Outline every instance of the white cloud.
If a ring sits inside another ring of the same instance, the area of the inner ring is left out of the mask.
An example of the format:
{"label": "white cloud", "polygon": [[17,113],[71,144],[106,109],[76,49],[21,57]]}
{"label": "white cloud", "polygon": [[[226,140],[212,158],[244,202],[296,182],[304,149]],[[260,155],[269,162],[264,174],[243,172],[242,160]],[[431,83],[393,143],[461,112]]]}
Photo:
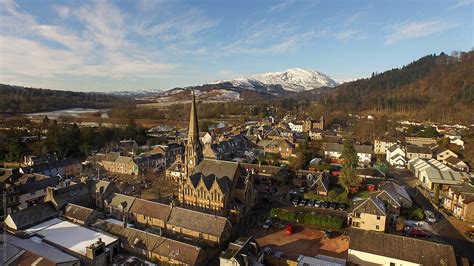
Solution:
{"label": "white cloud", "polygon": [[347,29],[339,32],[336,32],[333,34],[336,39],[346,41],[352,39],[358,39],[363,37],[361,30],[351,29]]}
{"label": "white cloud", "polygon": [[429,36],[433,34],[446,31],[453,28],[457,27],[457,24],[452,22],[439,19],[432,19],[428,20],[414,21],[395,25],[391,27],[391,31],[389,35],[385,39],[385,44],[390,45],[402,40],[408,39],[419,38]]}
{"label": "white cloud", "polygon": [[[126,26],[126,17],[118,8],[106,1],[100,1],[78,7],[73,14],[83,23],[84,29],[80,31],[69,29],[62,25],[52,25],[38,23],[35,17],[21,10],[17,4],[11,1],[1,1],[0,6],[4,10],[0,17],[0,22],[9,22],[0,24],[0,71],[2,81],[22,83],[23,78],[41,80],[47,78],[54,79],[65,76],[76,77],[88,76],[115,79],[142,77],[149,77],[167,73],[176,66],[155,60],[156,53],[148,51],[126,38],[129,29]],[[51,45],[51,41],[60,45]],[[65,15],[64,20],[69,18]]]}
{"label": "white cloud", "polygon": [[455,5],[454,5],[449,9],[454,9],[462,7],[471,5],[471,7],[474,3],[474,0],[458,0]]}
{"label": "white cloud", "polygon": [[70,13],[70,8],[67,6],[60,5],[56,5],[52,7],[59,16],[63,20],[68,18]]}
{"label": "white cloud", "polygon": [[269,10],[272,12],[276,12],[283,11],[292,5],[297,1],[293,0],[283,0],[278,3],[278,4],[271,6]]}

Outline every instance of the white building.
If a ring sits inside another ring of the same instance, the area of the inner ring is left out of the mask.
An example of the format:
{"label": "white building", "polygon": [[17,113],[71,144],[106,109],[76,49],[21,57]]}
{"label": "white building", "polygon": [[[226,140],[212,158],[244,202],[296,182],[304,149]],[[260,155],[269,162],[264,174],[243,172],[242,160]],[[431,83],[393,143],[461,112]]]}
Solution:
{"label": "white building", "polygon": [[[335,159],[340,159],[343,149],[343,144],[333,143],[325,143],[324,146],[324,155],[326,158]],[[359,163],[363,164],[367,164],[371,162],[372,154],[372,146],[368,145],[353,145],[356,150],[359,161]]]}
{"label": "white building", "polygon": [[396,144],[395,144],[386,150],[386,161],[391,165],[398,168],[405,168],[407,162],[406,157],[406,153],[404,148]]}
{"label": "white building", "polygon": [[374,143],[374,153],[377,154],[386,154],[387,149],[396,144],[396,142],[379,140],[375,140]]}
{"label": "white building", "polygon": [[299,133],[303,132],[303,123],[293,122],[289,122],[288,125],[292,131],[299,132]]}

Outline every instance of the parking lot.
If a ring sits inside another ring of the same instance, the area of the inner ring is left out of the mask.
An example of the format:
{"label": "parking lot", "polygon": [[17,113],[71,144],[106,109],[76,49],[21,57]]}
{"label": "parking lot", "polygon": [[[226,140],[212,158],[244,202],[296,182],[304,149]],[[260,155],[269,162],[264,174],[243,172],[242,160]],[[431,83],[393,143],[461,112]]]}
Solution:
{"label": "parking lot", "polygon": [[295,232],[291,235],[285,235],[285,224],[281,223],[276,223],[269,229],[264,229],[260,226],[252,229],[251,233],[255,238],[261,247],[270,247],[273,253],[279,251],[284,252],[284,257],[295,261],[299,255],[304,255],[313,257],[320,254],[346,259],[349,245],[349,237],[340,233],[336,233],[330,238],[325,237],[325,233],[322,231],[299,227],[295,227]]}

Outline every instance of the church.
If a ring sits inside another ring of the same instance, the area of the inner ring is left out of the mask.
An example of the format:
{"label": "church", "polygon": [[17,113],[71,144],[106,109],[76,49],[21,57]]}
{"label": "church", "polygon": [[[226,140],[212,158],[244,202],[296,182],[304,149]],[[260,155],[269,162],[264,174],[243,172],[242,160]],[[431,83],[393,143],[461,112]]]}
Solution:
{"label": "church", "polygon": [[187,142],[185,146],[184,158],[179,159],[167,170],[168,180],[173,180],[178,183],[178,202],[183,207],[197,210],[222,216],[240,216],[253,207],[256,201],[256,191],[253,185],[253,179],[251,173],[249,173],[237,162],[208,159],[203,159],[203,148],[200,139],[196,104],[194,92],[192,98]]}

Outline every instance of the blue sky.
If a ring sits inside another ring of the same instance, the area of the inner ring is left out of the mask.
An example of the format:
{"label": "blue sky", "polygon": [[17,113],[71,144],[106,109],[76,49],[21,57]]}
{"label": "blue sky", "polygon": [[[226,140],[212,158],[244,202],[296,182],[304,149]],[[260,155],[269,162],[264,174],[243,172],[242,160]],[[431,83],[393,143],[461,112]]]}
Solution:
{"label": "blue sky", "polygon": [[0,83],[57,89],[88,91],[109,91],[143,89],[167,89],[178,86],[195,85],[213,81],[298,67],[321,71],[337,79],[346,80],[369,76],[373,72],[379,72],[406,64],[424,55],[443,52],[449,53],[454,50],[469,51],[474,47],[474,0],[372,1],[333,0],[233,1],[210,0],[194,1],[139,0],[135,1],[44,1],[24,1],[0,0]]}

